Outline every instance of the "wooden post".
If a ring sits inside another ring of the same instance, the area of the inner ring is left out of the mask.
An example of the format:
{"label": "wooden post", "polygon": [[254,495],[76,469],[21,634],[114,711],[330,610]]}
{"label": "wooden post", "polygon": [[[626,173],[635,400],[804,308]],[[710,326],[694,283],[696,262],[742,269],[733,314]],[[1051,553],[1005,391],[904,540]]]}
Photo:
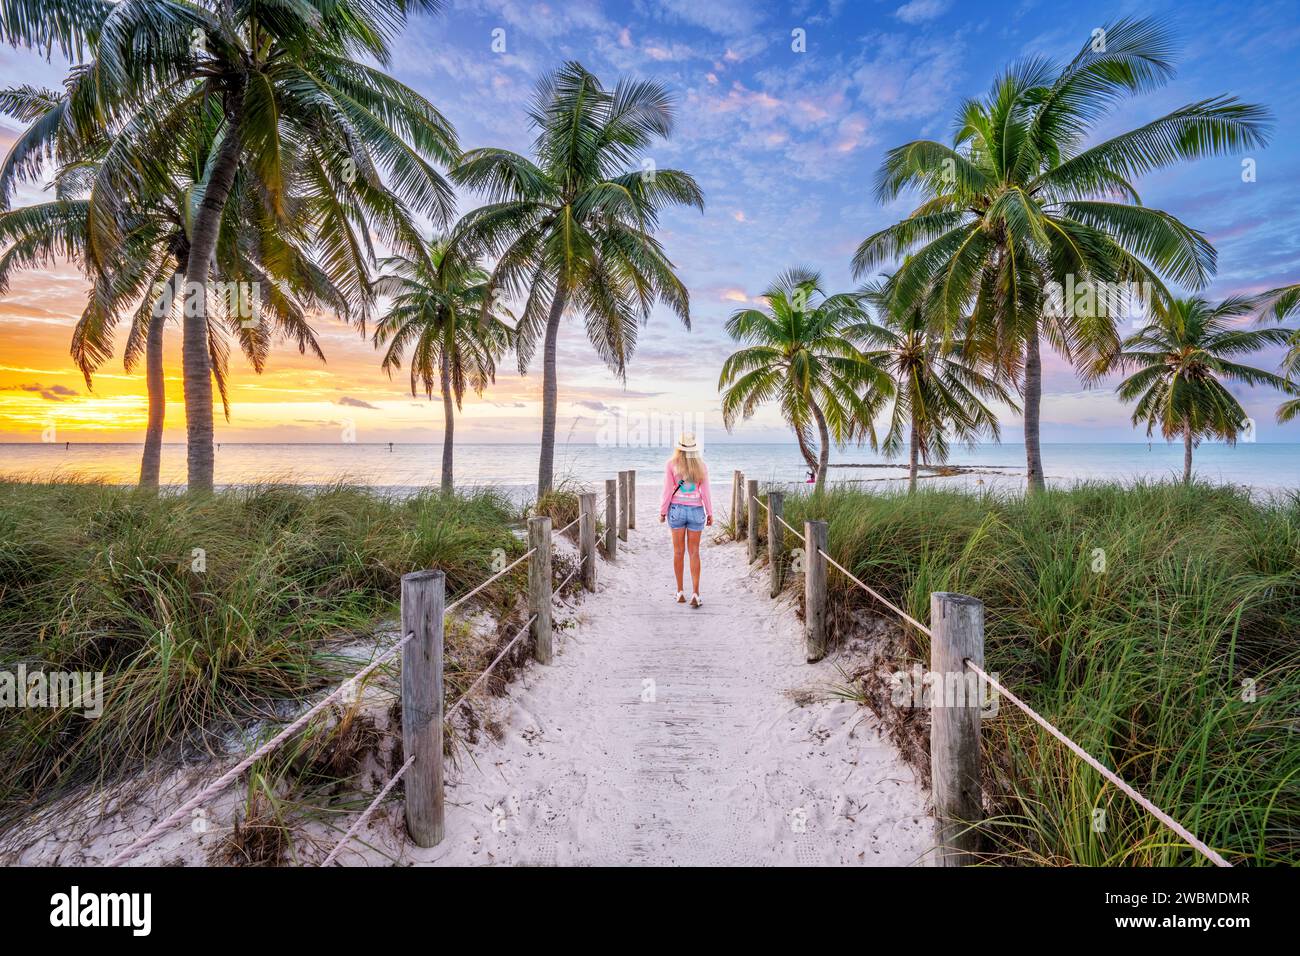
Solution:
{"label": "wooden post", "polygon": [[616,506],[617,492],[615,479],[607,479],[605,483],[606,489],[605,516],[605,538],[606,556],[609,561],[616,561],[617,551],[617,543]]}
{"label": "wooden post", "polygon": [[537,617],[532,626],[535,643],[534,648],[535,657],[541,664],[550,665],[553,656],[551,616],[552,582],[551,518],[542,516],[530,518],[528,526],[529,548],[535,550],[528,563],[529,614]]}
{"label": "wooden post", "polygon": [[936,592],[931,594],[931,726],[930,749],[932,791],[936,822],[936,866],[962,866],[977,863],[978,833],[971,826],[982,819],[979,677],[963,663],[968,659],[982,668],[984,660],[984,606],[980,600],[956,593]]}
{"label": "wooden post", "polygon": [[827,565],[822,552],[828,543],[828,528],[826,523],[821,521],[810,521],[805,523],[804,547],[805,583],[805,618],[806,658],[808,662],[818,661],[826,654],[826,644]]}
{"label": "wooden post", "polygon": [[636,470],[628,470],[628,528],[635,531],[636,525]]}
{"label": "wooden post", "polygon": [[618,476],[618,538],[622,541],[628,541],[628,471],[619,471]]}
{"label": "wooden post", "polygon": [[588,592],[596,591],[596,493],[590,492],[580,494],[579,553],[581,563],[581,572],[580,577],[584,587]]}
{"label": "wooden post", "polygon": [[758,480],[748,480],[746,486],[746,505],[748,537],[748,560],[751,564],[757,559],[758,553],[759,519],[758,517],[759,505],[757,498],[758,494]]}
{"label": "wooden post", "polygon": [[420,847],[435,847],[444,837],[443,745],[443,660],[445,577],[442,571],[431,570],[405,574],[401,579],[401,633],[414,635],[402,649],[401,678],[403,752],[415,758],[404,780],[406,826],[411,839]]}
{"label": "wooden post", "polygon": [[743,486],[744,476],[740,470],[734,470],[733,475],[733,482],[731,508],[731,516],[735,540],[739,541],[744,531],[744,519],[742,510]]}
{"label": "wooden post", "polygon": [[768,538],[767,547],[770,583],[770,597],[774,598],[778,596],[782,586],[784,527],[781,523],[783,504],[783,492],[771,491],[768,494],[767,532]]}

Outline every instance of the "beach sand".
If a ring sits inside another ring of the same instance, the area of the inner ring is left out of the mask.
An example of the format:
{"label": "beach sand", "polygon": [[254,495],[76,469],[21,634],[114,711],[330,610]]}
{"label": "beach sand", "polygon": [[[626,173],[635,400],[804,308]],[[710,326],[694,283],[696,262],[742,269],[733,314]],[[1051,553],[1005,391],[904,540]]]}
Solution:
{"label": "beach sand", "polygon": [[[486,733],[447,770],[446,840],[432,849],[416,848],[404,837],[400,794],[388,800],[338,858],[341,865],[907,865],[921,863],[933,839],[925,792],[865,707],[829,698],[826,688],[842,681],[833,661],[805,663],[801,624],[789,599],[768,599],[765,570],[747,567],[744,544],[709,542],[718,529],[706,529],[703,554],[705,607],[697,610],[674,603],[668,532],[647,504],[615,565],[600,561],[597,592],[556,613],[558,654],[549,668],[531,662],[503,697],[478,702],[500,727],[499,740]],[[20,854],[22,863],[95,864],[107,859],[222,769],[180,772],[107,813],[78,812],[78,826],[59,828]],[[205,864],[243,806],[245,791],[237,785],[204,811],[202,825],[182,826],[139,855],[135,864]],[[299,862],[320,861],[353,818],[340,813],[331,826],[309,821],[295,837]]]}

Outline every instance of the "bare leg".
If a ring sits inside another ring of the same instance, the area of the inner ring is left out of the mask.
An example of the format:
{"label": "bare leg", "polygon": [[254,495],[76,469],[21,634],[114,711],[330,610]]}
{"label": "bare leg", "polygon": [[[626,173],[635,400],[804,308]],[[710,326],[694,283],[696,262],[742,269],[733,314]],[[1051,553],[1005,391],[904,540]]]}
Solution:
{"label": "bare leg", "polygon": [[[701,563],[699,549],[702,532],[696,532],[686,531],[687,548],[690,556],[690,567],[694,593],[699,594],[700,590],[701,568]],[[679,589],[681,577],[679,572]]]}
{"label": "bare leg", "polygon": [[683,590],[684,557],[686,548],[686,537],[688,533],[685,528],[671,530],[673,545],[673,563],[678,592]]}

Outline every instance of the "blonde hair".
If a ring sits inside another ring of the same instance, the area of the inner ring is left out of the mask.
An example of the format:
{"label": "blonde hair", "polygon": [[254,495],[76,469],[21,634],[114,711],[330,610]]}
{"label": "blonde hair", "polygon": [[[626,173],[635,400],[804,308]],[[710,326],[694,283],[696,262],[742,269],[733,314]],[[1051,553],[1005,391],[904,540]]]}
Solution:
{"label": "blonde hair", "polygon": [[680,450],[676,450],[671,461],[671,465],[678,479],[683,479],[698,484],[707,478],[707,468],[701,455],[690,455]]}

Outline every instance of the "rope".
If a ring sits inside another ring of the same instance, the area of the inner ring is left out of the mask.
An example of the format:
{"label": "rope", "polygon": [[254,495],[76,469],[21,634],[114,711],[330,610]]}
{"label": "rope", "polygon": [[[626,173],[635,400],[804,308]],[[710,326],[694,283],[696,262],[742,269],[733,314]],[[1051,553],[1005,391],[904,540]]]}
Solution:
{"label": "rope", "polygon": [[[818,549],[819,553],[832,565],[841,571],[855,583],[879,601],[926,634],[932,636],[930,629],[885,598],[872,588],[864,583],[836,561],[822,549]],[[801,537],[801,533],[778,515],[778,520],[791,532]],[[751,496],[753,500],[765,509],[770,511],[770,507],[757,496]]]}
{"label": "rope", "polygon": [[187,816],[196,808],[221,792],[257,761],[272,751],[299,730],[350,686],[357,684],[405,646],[415,636],[412,631],[391,648],[300,716],[273,738],[237,764],[118,854],[108,865],[114,867],[122,865],[159,836]]}
{"label": "rope", "polygon": [[576,568],[555,588],[556,596],[569,584],[578,572],[579,568]]}
{"label": "rope", "polygon": [[508,565],[499,572],[486,580],[469,592],[447,606],[444,613],[449,613],[499,578],[534,554],[537,549],[531,548],[517,560]]}
{"label": "rope", "polygon": [[568,524],[554,533],[557,534],[562,534],[577,524],[578,524],[582,517],[581,513],[580,515]]}
{"label": "rope", "polygon": [[446,713],[446,718],[450,718],[451,714],[465,701],[476,688],[528,630],[536,620],[536,615],[533,615],[516,634],[506,646],[452,706]]}
{"label": "rope", "polygon": [[899,608],[872,588],[864,583],[836,561],[820,547],[817,551],[832,565],[837,568],[859,586],[904,619],[926,634],[934,636],[929,628]]}
{"label": "rope", "polygon": [[[803,533],[789,524],[781,515],[777,515],[777,520],[789,531],[802,539]],[[766,510],[770,511],[769,506],[755,495],[754,500],[762,507]]]}
{"label": "rope", "polygon": [[415,756],[411,755],[402,766],[390,779],[367,808],[361,814],[321,864],[322,867],[327,867],[335,860],[345,845],[352,839],[399,780],[412,765],[415,761]]}
{"label": "rope", "polygon": [[[967,659],[963,662],[1081,759],[1182,838],[1193,848],[1221,867],[1232,867],[1226,860],[1162,810],[1124,781],[1076,743],[1038,714],[977,665]],[[933,637],[932,630],[902,610],[855,576],[823,550],[817,549],[823,557],[856,584],[898,615],[926,634]],[[778,520],[796,535],[800,533],[778,515]],[[768,506],[755,495],[755,501],[769,511]]]}
{"label": "rope", "polygon": [[1186,841],[1189,845],[1220,867],[1232,867],[1227,861],[1170,816],[1133,788],[1023,702],[977,665],[966,658],[963,662],[1080,758]]}

